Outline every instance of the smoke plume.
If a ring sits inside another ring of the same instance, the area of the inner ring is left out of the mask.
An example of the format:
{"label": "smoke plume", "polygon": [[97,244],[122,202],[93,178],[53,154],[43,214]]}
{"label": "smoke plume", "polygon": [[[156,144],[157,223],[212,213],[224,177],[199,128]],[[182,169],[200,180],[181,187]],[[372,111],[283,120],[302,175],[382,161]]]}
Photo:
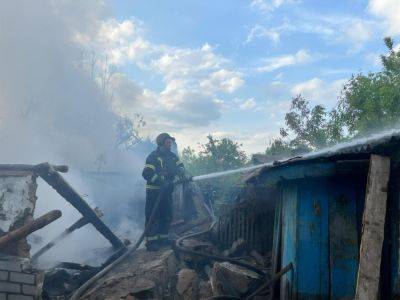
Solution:
{"label": "smoke plume", "polygon": [[[96,31],[100,19],[106,16],[107,6],[101,1],[28,1],[0,1],[0,143],[0,163],[27,163],[34,164],[46,161],[55,164],[68,164],[72,172],[66,176],[68,181],[83,195],[92,206],[99,206],[105,216],[105,222],[124,235],[129,234],[134,238],[142,223],[141,214],[143,207],[143,183],[139,175],[143,164],[143,154],[141,150],[129,151],[117,146],[115,125],[121,117],[112,110],[109,98],[85,65],[86,50],[76,42],[80,36],[87,36]],[[36,212],[37,216],[55,208],[63,210],[63,218],[36,233],[46,242],[78,219],[80,215],[40,179]],[[107,246],[107,242],[89,225],[64,243],[48,253],[48,257],[60,260],[83,258],[87,259],[91,256],[90,249]]]}

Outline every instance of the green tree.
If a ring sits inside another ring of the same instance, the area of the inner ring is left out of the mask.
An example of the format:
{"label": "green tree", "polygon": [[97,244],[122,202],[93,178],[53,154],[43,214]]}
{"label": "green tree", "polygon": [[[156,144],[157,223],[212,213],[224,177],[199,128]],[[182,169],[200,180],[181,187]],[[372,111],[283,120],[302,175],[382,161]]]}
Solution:
{"label": "green tree", "polygon": [[303,96],[299,95],[292,99],[291,109],[285,116],[285,127],[280,129],[280,136],[272,141],[266,150],[266,154],[275,156],[279,155],[283,157],[298,154],[325,147],[335,143],[343,137],[342,131],[338,129],[336,118],[336,111],[327,112],[324,106],[318,105],[311,107],[310,103]]}
{"label": "green tree", "polygon": [[266,150],[266,154],[287,156],[318,149],[334,144],[340,141],[348,139],[397,126],[400,118],[400,50],[395,50],[394,41],[390,38],[385,38],[384,42],[388,49],[388,54],[380,56],[383,68],[380,72],[353,75],[343,88],[337,106],[328,112],[321,104],[311,107],[309,102],[300,95],[294,98],[289,112],[285,116],[285,127],[280,129],[280,136],[272,141]]}
{"label": "green tree", "polygon": [[337,110],[339,116],[338,120],[342,127],[346,127],[351,137],[367,134],[371,132],[390,128],[397,123],[400,117],[400,51],[396,51],[393,46],[394,42],[391,38],[385,38],[385,44],[388,49],[388,54],[380,56],[383,67],[382,71],[365,75],[359,74],[354,76],[345,84]]}
{"label": "green tree", "polygon": [[[200,151],[197,153],[190,147],[183,149],[181,158],[185,165],[187,170],[193,175],[199,175],[234,169],[244,166],[247,162],[247,158],[245,152],[241,150],[241,144],[227,138],[219,139],[215,139],[213,136],[209,135],[206,143],[200,145]],[[217,214],[225,205],[233,200],[239,190],[240,175],[213,179],[202,181],[198,183],[205,197],[213,204]]]}
{"label": "green tree", "polygon": [[128,116],[121,117],[118,121],[115,126],[116,136],[116,144],[119,148],[121,146],[127,150],[131,150],[139,143],[143,140],[142,136],[140,135],[140,131],[146,124],[144,120],[142,115],[136,113],[134,118],[126,117]]}

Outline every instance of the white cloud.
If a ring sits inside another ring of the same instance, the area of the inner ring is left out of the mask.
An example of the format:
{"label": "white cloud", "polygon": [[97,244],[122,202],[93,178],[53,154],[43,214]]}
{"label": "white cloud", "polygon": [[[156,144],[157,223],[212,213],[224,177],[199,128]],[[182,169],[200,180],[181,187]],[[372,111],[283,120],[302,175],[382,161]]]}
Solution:
{"label": "white cloud", "polygon": [[251,7],[260,11],[263,13],[270,13],[281,6],[286,2],[289,2],[286,0],[253,0],[250,5]]}
{"label": "white cloud", "polygon": [[232,93],[244,84],[243,74],[233,69],[229,60],[216,53],[216,49],[207,43],[197,48],[182,48],[161,44],[152,43],[146,37],[143,25],[140,21],[133,19],[118,21],[114,19],[108,19],[102,23],[98,32],[92,36],[80,36],[79,41],[89,49],[107,56],[109,65],[114,66],[133,64],[146,71],[161,75],[164,86],[159,92],[140,87],[130,79],[113,75],[113,108],[121,113],[125,111],[142,110],[149,126],[175,126],[182,124],[197,126],[207,125],[210,121],[217,120],[220,116],[222,104],[215,100],[220,93]]}
{"label": "white cloud", "polygon": [[381,65],[381,53],[375,52],[368,52],[364,55],[364,59],[371,65],[376,67]]}
{"label": "white cloud", "polygon": [[372,36],[371,28],[369,28],[369,24],[360,20],[355,20],[345,31],[347,36],[356,42],[364,42],[369,40]]}
{"label": "white cloud", "polygon": [[130,60],[136,60],[153,51],[152,46],[148,41],[143,38],[143,31],[140,22],[133,20],[126,20],[119,22],[114,19],[109,19],[101,24],[97,37],[90,40],[92,44],[91,46],[95,48],[99,51],[104,51],[108,58],[110,63],[117,65],[123,64]]}
{"label": "white cloud", "polygon": [[253,109],[256,105],[255,99],[254,98],[250,98],[246,100],[242,103],[241,103],[239,107],[243,110],[249,110]]}
{"label": "white cloud", "polygon": [[205,79],[200,82],[200,88],[204,89],[204,91],[208,93],[211,92],[220,91],[228,93],[232,93],[244,84],[244,80],[242,78],[242,74],[238,72],[226,70],[227,69],[221,69],[212,73]]}
{"label": "white cloud", "polygon": [[267,38],[271,40],[276,44],[284,33],[294,34],[299,33],[316,35],[322,38],[328,44],[335,44],[339,43],[349,45],[349,54],[354,54],[363,49],[365,43],[369,41],[382,30],[382,24],[374,20],[368,20],[348,15],[323,14],[313,13],[309,11],[301,11],[296,14],[296,18],[286,19],[280,26],[274,27],[269,27],[260,25],[256,25],[252,27],[247,37],[246,42],[250,42],[258,38]]}
{"label": "white cloud", "polygon": [[348,80],[346,79],[342,79],[333,81],[329,83],[325,82],[319,78],[312,78],[310,80],[296,84],[291,88],[291,92],[292,96],[301,95],[314,104],[321,104],[328,108],[332,107],[336,104],[338,96],[339,96],[344,83]]}
{"label": "white cloud", "polygon": [[160,56],[154,58],[151,63],[152,68],[168,78],[186,77],[194,75],[203,75],[208,72],[217,70],[228,62],[225,58],[214,53],[214,49],[207,43],[199,48],[176,48],[164,46]]}
{"label": "white cloud", "polygon": [[252,27],[247,37],[246,42],[247,43],[248,43],[256,39],[263,38],[267,38],[271,40],[275,45],[279,43],[280,39],[280,36],[283,31],[285,31],[286,27],[285,25],[279,26],[280,27],[268,28],[264,27],[257,24]]}
{"label": "white cloud", "polygon": [[262,72],[270,72],[281,68],[284,67],[296,65],[305,64],[311,61],[312,59],[311,57],[306,50],[302,49],[300,50],[294,54],[285,55],[266,58],[264,61],[265,61],[265,65],[256,69],[259,71]]}
{"label": "white cloud", "polygon": [[374,15],[382,18],[385,20],[387,29],[387,35],[400,35],[400,4],[398,0],[370,0],[368,7],[369,11]]}

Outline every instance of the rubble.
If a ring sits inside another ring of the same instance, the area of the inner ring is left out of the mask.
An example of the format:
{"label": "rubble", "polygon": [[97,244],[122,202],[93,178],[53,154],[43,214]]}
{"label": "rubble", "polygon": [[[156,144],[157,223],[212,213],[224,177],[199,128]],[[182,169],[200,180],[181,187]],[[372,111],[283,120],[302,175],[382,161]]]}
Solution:
{"label": "rubble", "polygon": [[204,299],[208,299],[212,297],[213,296],[212,291],[212,289],[211,282],[209,281],[200,280],[199,285],[199,290],[198,299],[202,300]]}
{"label": "rubble", "polygon": [[222,254],[223,256],[232,257],[238,256],[242,254],[247,250],[247,246],[245,240],[241,238],[232,243],[232,246],[228,249],[223,251]]}
{"label": "rubble", "polygon": [[125,260],[119,264],[102,278],[96,282],[94,286],[90,288],[81,299],[124,299],[149,298],[164,299],[172,297],[172,288],[175,284],[178,263],[175,257],[174,252],[170,249],[166,248],[153,252],[149,252],[143,249],[140,249],[133,253]]}
{"label": "rubble", "polygon": [[[204,299],[219,295],[229,295],[241,297],[255,291],[266,278],[265,273],[268,260],[265,256],[265,252],[256,252],[254,246],[239,235],[232,236],[231,243],[219,243],[213,228],[216,223],[212,210],[205,202],[195,184],[191,183],[176,189],[174,203],[176,210],[171,228],[170,238],[177,239],[174,249],[166,247],[154,252],[149,252],[143,249],[136,250],[142,242],[140,238],[133,247],[125,248],[122,238],[116,236],[103,222],[95,212],[86,202],[65,180],[57,171],[57,167],[45,163],[37,166],[24,166],[30,169],[18,170],[18,177],[0,177],[0,192],[4,193],[0,198],[0,217],[6,221],[0,229],[0,241],[14,236],[13,229],[24,233],[13,240],[13,249],[18,256],[30,257],[29,246],[24,237],[31,232],[24,229],[32,226],[34,205],[36,200],[36,177],[40,176],[81,213],[83,217],[38,251],[33,257],[33,262],[54,245],[76,229],[90,223],[115,247],[107,254],[108,258],[105,262],[92,262],[96,267],[67,262],[61,263],[43,273],[32,270],[18,270],[24,278],[34,274],[36,284],[30,284],[31,291],[24,289],[24,283],[11,282],[12,286],[19,289],[21,297],[31,296],[29,299],[65,299],[79,295],[79,299]],[[51,213],[56,217],[62,213]],[[2,216],[3,211],[11,212]],[[93,252],[93,257],[100,256]]]}
{"label": "rubble", "polygon": [[199,286],[199,279],[197,274],[195,270],[184,268],[179,271],[177,275],[178,278],[176,287],[177,299],[182,300],[196,299],[198,298]]}
{"label": "rubble", "polygon": [[213,268],[211,277],[211,281],[212,291],[214,296],[229,295],[238,297],[243,296],[248,292],[255,287],[261,283],[261,276],[254,272],[239,266],[233,264],[228,262],[221,262],[223,263],[215,262]]}

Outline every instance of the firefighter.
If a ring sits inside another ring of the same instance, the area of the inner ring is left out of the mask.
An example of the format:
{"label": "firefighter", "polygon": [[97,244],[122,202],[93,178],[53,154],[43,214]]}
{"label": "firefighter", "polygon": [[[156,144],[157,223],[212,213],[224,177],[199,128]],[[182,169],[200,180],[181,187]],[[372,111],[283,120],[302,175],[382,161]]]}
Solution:
{"label": "firefighter", "polygon": [[[146,248],[150,251],[156,251],[162,246],[169,244],[168,234],[170,225],[172,218],[172,196],[174,185],[177,180],[185,178],[185,170],[183,164],[171,150],[171,148],[176,140],[167,133],[162,133],[156,137],[157,149],[148,156],[142,174],[146,181],[146,197],[145,212],[147,232],[146,235]],[[152,222],[148,224],[150,216],[159,197],[160,201],[158,206],[155,210]]]}

